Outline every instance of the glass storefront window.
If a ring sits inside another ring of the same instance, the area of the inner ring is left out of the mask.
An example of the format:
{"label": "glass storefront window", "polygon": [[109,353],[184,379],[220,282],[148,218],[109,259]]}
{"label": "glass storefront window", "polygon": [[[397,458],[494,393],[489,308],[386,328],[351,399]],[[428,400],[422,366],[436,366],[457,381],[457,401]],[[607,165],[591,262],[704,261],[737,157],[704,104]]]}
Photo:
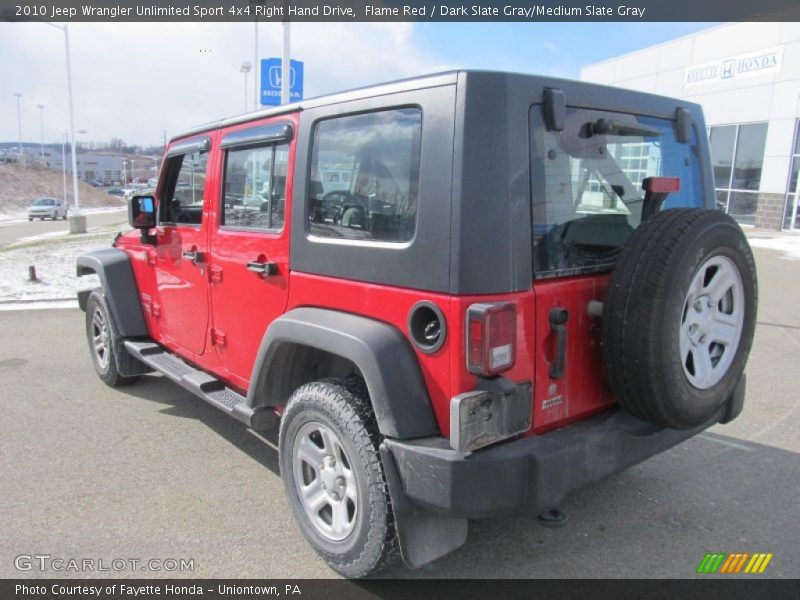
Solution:
{"label": "glass storefront window", "polygon": [[715,187],[720,188],[729,189],[733,162],[734,145],[736,138],[736,125],[712,127],[709,133],[709,140],[715,183]]}
{"label": "glass storefront window", "polygon": [[709,141],[716,192],[716,208],[727,212],[742,224],[754,225],[758,194],[763,166],[767,128],[767,123],[753,123],[710,127],[709,132]]}
{"label": "glass storefront window", "polygon": [[731,188],[739,190],[752,190],[757,191],[759,188],[764,156],[767,128],[767,123],[740,125],[737,138],[733,177]]}
{"label": "glass storefront window", "polygon": [[758,198],[758,192],[743,192],[731,191],[728,204],[728,214],[740,223],[750,225],[754,225]]}

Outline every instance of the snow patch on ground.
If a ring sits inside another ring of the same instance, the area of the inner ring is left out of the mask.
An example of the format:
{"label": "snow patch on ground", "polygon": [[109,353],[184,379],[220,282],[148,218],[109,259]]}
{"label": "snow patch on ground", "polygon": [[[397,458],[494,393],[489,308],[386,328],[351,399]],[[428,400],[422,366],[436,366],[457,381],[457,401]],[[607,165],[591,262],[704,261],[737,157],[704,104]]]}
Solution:
{"label": "snow patch on ground", "polygon": [[774,235],[766,234],[753,234],[748,236],[748,240],[751,246],[761,248],[776,250],[783,253],[782,258],[789,260],[800,260],[800,235],[792,234],[778,234]]}
{"label": "snow patch on ground", "polygon": [[[116,234],[116,230],[101,230],[78,236],[66,234],[56,238],[47,234],[0,249],[0,310],[28,309],[45,306],[43,302],[64,301],[74,301],[79,290],[96,288],[99,284],[98,278],[94,275],[77,278],[75,270],[76,259],[79,255],[98,249],[109,248]],[[28,266],[35,266],[38,281],[29,281]]]}

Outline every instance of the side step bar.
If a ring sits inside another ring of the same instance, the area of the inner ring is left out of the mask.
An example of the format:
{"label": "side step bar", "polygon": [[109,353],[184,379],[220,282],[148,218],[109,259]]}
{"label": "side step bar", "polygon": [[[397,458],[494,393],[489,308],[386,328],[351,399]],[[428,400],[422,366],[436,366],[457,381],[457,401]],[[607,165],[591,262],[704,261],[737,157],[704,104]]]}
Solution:
{"label": "side step bar", "polygon": [[228,387],[221,381],[201,370],[194,368],[156,343],[145,341],[136,341],[126,340],[123,345],[131,355],[197,396],[245,424],[256,429],[266,425],[265,419],[275,418],[272,411],[260,409],[254,410],[246,404],[246,398]]}

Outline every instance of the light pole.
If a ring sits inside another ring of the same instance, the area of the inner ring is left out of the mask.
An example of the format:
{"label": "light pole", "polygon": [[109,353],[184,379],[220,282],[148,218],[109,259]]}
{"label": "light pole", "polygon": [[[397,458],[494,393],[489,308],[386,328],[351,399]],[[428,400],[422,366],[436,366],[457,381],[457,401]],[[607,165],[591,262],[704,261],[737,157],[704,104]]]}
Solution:
{"label": "light pole", "polygon": [[253,62],[254,76],[254,111],[257,111],[259,106],[259,97],[260,93],[259,82],[260,64],[258,56],[258,20],[256,19],[254,26],[254,58]]}
{"label": "light pole", "polygon": [[290,71],[290,24],[287,20],[282,23],[283,29],[282,60],[281,65],[281,104],[286,104],[290,102],[290,88],[291,84]]}
{"label": "light pole", "polygon": [[40,158],[43,164],[44,162],[44,155],[43,134],[43,113],[45,106],[41,104],[36,105],[40,111]]}
{"label": "light pole", "polygon": [[86,228],[85,217],[80,216],[79,190],[78,187],[74,122],[74,118],[71,75],[71,66],[68,24],[60,25],[47,22],[42,23],[58,29],[64,33],[68,99],[71,151],[73,182],[74,208],[74,214],[69,216],[71,233],[86,233]]}
{"label": "light pole", "polygon": [[22,137],[21,114],[21,100],[22,94],[18,92],[15,92],[14,95],[17,99],[18,125],[18,159],[20,164],[24,164],[24,158],[22,146]]}
{"label": "light pole", "polygon": [[240,71],[244,76],[244,112],[247,112],[248,99],[247,82],[248,78],[248,74],[252,67],[251,63],[248,61],[243,61],[240,67]]}
{"label": "light pole", "polygon": [[[77,132],[80,135],[84,135],[88,133],[88,131],[84,129],[82,129]],[[80,148],[79,143],[78,145],[76,141],[76,145],[78,149]],[[84,150],[86,150],[86,145],[84,145]]]}
{"label": "light pole", "polygon": [[66,173],[66,166],[65,147],[67,139],[67,133],[64,131],[62,139],[62,173],[63,195],[63,199],[66,205],[67,201]]}
{"label": "light pole", "polygon": [[[83,135],[87,134],[87,130],[82,129],[77,132],[79,135]],[[73,168],[77,168],[77,159],[73,157]],[[80,147],[77,141],[72,140],[74,141],[74,146],[77,150]],[[85,176],[86,165],[86,161],[84,161],[83,174]],[[77,178],[77,170],[75,175]],[[87,148],[84,146],[84,150]]]}

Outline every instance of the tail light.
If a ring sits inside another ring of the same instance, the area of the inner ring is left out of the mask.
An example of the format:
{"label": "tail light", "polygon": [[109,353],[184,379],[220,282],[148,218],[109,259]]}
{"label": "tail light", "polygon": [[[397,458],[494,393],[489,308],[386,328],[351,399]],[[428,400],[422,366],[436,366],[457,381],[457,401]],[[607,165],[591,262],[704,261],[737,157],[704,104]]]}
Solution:
{"label": "tail light", "polygon": [[467,311],[467,367],[470,373],[487,377],[496,375],[513,367],[516,353],[516,312],[514,304],[506,302],[502,303],[488,303],[472,304]]}

